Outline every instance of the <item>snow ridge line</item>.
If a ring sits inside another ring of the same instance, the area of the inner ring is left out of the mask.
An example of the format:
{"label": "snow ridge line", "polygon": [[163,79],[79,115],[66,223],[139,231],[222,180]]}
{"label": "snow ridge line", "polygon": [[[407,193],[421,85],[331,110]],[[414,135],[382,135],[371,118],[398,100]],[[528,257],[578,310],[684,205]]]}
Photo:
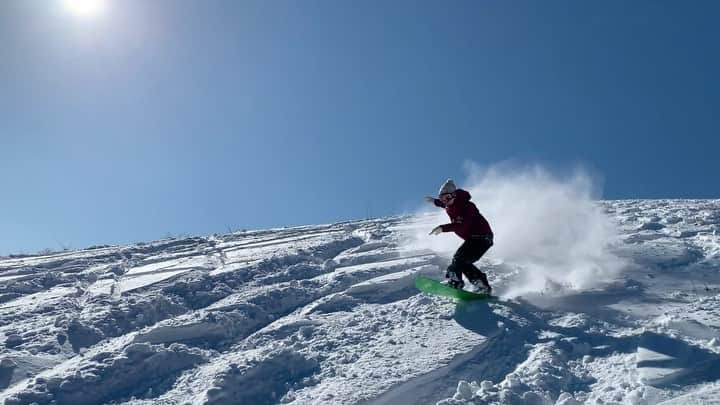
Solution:
{"label": "snow ridge line", "polygon": [[[314,299],[341,290],[359,279],[361,280],[365,278],[374,276],[378,274],[384,274],[390,272],[397,271],[399,267],[397,266],[386,268],[387,269],[373,270],[370,271],[364,276],[359,273],[357,274],[353,274],[353,277],[345,277],[341,283],[330,289],[326,288],[321,288],[323,295],[315,296],[309,298],[310,303]],[[252,327],[248,330],[251,332],[258,329],[262,324],[266,324],[279,316],[282,316],[286,313],[300,306],[309,300],[301,300],[301,303],[296,302],[280,310],[280,312],[274,311],[270,312],[270,316],[266,317],[268,322],[262,322]],[[329,253],[333,256],[337,254],[344,249],[334,249],[325,249],[324,252]],[[314,261],[318,260],[318,257],[307,252],[305,252],[305,255],[298,255],[298,257],[309,257],[314,258],[310,261]],[[297,285],[309,282],[312,283],[312,281],[307,281],[303,282],[300,280],[294,280],[289,283],[292,287],[292,285],[299,286]],[[356,238],[351,238],[352,242],[354,246],[358,246],[364,242]],[[36,388],[46,385],[45,380],[36,381],[36,385],[32,385]],[[255,307],[256,310],[259,306],[251,303],[254,299],[249,300],[251,301],[246,301],[250,307],[246,306],[245,305],[245,309]],[[264,280],[261,278],[256,281],[250,283],[258,286],[258,282],[262,282]],[[297,290],[293,293],[289,294],[291,296],[298,297]],[[263,302],[263,307],[271,307],[271,305],[267,305],[269,302]],[[261,295],[254,298],[263,301],[262,293]],[[142,339],[136,337],[139,344],[148,344],[146,343],[141,343]],[[227,280],[227,275],[221,277],[217,278]],[[213,300],[208,304],[216,303],[220,300]],[[216,282],[212,283],[215,286],[213,288],[217,287],[217,280],[213,280]],[[269,266],[277,270],[278,266]],[[334,269],[334,266],[331,266],[325,269]],[[247,332],[240,334],[239,336],[247,335]],[[165,283],[172,286],[173,282]],[[22,398],[22,392],[25,392],[20,390],[20,395]],[[239,306],[235,306],[234,310],[235,309],[239,309]],[[225,310],[229,310],[230,307],[226,307]],[[97,398],[97,396],[91,396],[89,396],[93,398]],[[345,249],[347,248],[347,244],[345,244]],[[403,268],[408,266],[399,266]],[[83,335],[83,333],[79,333],[78,335]],[[300,263],[296,263],[296,265],[300,265]],[[319,285],[315,285],[315,287],[319,287]],[[75,341],[80,340],[76,338]],[[79,345],[76,349],[80,348]],[[143,292],[141,289],[139,292]],[[242,293],[238,294],[242,296]],[[271,298],[270,301],[274,301]],[[115,316],[114,319],[118,319]],[[238,335],[235,335],[236,339]],[[159,340],[164,340],[163,338]],[[289,266],[292,267],[293,265]],[[201,273],[202,272],[196,272]],[[219,299],[222,300],[222,298]],[[264,299],[267,300],[267,298]]]}

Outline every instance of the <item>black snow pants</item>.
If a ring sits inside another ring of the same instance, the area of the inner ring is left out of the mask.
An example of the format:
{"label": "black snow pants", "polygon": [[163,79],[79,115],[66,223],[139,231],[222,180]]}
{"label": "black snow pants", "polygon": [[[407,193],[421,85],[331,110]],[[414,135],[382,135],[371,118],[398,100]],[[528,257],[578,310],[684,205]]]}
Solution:
{"label": "black snow pants", "polygon": [[493,234],[475,236],[465,241],[458,249],[454,255],[452,261],[447,270],[449,277],[451,272],[456,274],[458,279],[462,280],[463,273],[471,283],[480,280],[485,286],[489,286],[486,275],[476,267],[473,263],[481,258],[493,244]]}

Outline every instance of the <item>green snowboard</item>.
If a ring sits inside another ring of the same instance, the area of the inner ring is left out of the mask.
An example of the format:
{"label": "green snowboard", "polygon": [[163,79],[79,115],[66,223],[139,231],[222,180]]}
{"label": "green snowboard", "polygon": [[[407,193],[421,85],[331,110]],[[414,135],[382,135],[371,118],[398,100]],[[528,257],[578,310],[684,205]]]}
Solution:
{"label": "green snowboard", "polygon": [[477,294],[469,291],[456,289],[429,278],[419,277],[415,281],[415,286],[420,290],[427,293],[463,300],[485,300],[494,298],[493,296],[485,294]]}

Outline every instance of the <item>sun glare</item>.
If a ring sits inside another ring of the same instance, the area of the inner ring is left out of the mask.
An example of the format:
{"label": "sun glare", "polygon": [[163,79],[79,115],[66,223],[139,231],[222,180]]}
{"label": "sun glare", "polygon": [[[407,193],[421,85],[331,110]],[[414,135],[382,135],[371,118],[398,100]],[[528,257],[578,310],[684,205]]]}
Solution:
{"label": "sun glare", "polygon": [[90,19],[99,17],[104,11],[106,7],[106,0],[63,0],[65,8],[72,14],[78,17]]}

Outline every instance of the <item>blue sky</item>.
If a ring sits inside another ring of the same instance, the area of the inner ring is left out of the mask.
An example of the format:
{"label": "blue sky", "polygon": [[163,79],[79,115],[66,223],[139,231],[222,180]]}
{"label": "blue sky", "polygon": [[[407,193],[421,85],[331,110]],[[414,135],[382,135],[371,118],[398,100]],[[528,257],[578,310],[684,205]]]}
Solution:
{"label": "blue sky", "polygon": [[111,0],[100,18],[80,18],[67,12],[60,0],[4,0],[0,6],[0,253],[150,240],[170,235],[197,234],[327,222],[400,213],[415,207],[447,177],[463,178],[465,160],[487,165],[503,161],[538,162],[553,168],[582,164],[604,178],[604,198],[720,198],[717,161],[720,156],[720,36],[720,2],[634,1],[585,2],[569,1],[294,1]]}

